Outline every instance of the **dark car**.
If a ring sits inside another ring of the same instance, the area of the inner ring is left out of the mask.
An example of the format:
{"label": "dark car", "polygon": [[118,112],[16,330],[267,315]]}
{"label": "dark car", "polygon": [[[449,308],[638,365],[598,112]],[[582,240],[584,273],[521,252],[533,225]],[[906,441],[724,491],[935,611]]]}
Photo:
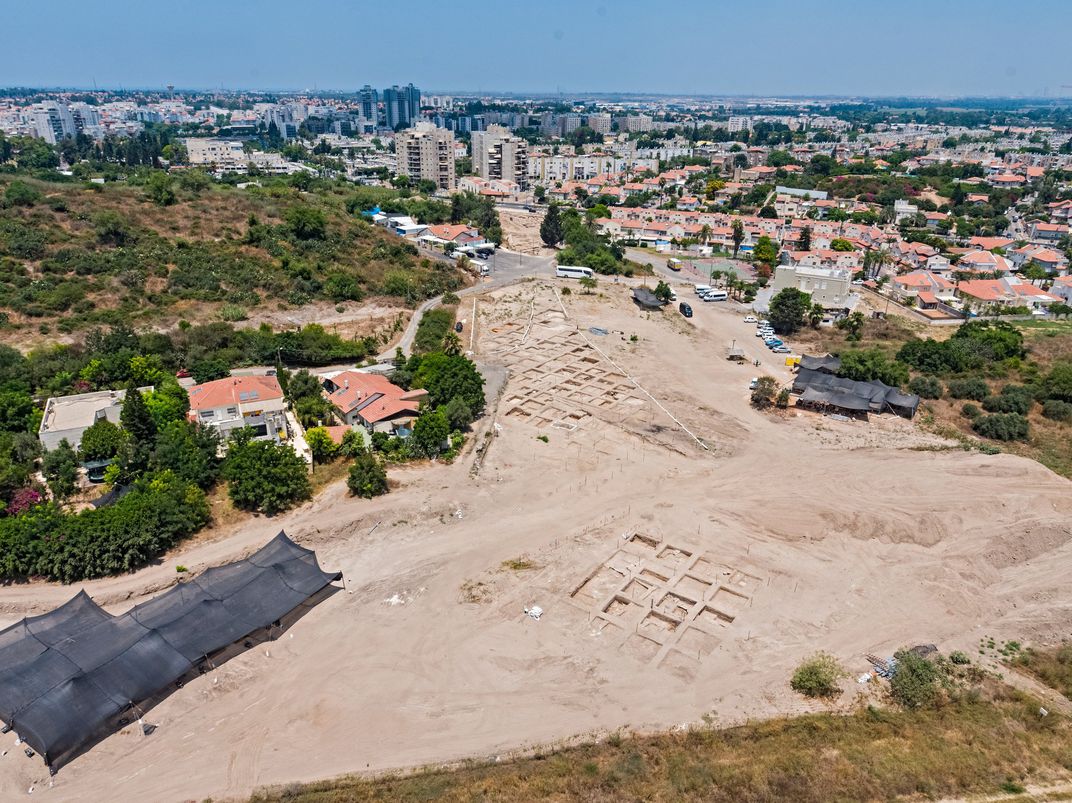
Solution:
{"label": "dark car", "polygon": [[690,305],[685,302],[679,303],[679,310],[682,315],[687,318],[691,318],[693,315],[693,311]]}
{"label": "dark car", "polygon": [[460,321],[455,323],[454,328],[455,332],[462,332],[463,328],[463,324]]}

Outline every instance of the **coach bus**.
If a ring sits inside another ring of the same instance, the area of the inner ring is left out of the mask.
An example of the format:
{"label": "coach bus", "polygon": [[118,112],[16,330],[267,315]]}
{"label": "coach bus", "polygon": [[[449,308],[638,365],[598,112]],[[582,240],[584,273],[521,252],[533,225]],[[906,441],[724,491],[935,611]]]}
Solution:
{"label": "coach bus", "polygon": [[571,266],[559,265],[556,269],[556,277],[561,278],[579,278],[593,277],[594,271],[590,268],[579,266]]}

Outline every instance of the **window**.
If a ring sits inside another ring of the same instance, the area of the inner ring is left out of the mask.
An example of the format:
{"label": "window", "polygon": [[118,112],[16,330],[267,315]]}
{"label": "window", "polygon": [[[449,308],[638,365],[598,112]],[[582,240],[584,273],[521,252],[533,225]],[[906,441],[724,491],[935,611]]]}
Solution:
{"label": "window", "polygon": [[238,412],[238,408],[236,407],[231,407],[227,408],[227,414],[230,416],[237,416]]}
{"label": "window", "polygon": [[213,418],[215,414],[215,410],[205,410],[200,412],[200,417],[203,419],[209,419]]}

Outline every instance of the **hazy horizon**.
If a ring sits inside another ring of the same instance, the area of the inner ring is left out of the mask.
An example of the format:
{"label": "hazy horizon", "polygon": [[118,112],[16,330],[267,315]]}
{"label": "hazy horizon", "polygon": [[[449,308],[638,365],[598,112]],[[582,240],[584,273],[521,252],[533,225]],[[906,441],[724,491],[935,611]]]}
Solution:
{"label": "hazy horizon", "polygon": [[[954,0],[941,4],[906,0],[893,11],[833,0],[811,8],[788,0],[762,0],[748,5],[681,0],[656,12],[636,0],[546,0],[538,8],[483,0],[457,0],[449,6],[418,0],[403,9],[311,0],[299,9],[279,0],[239,0],[229,5],[192,0],[179,9],[119,0],[102,9],[65,0],[6,8],[7,44],[0,54],[0,83],[6,87],[152,90],[172,85],[189,90],[348,92],[368,82],[377,88],[411,81],[426,91],[484,94],[601,94],[732,97],[1007,98],[1060,98],[1072,93],[1072,64],[1063,32],[1072,29],[1072,5],[1024,0],[1010,20],[1007,5],[993,0]],[[1025,17],[1045,23],[1033,26],[1031,46],[1006,53],[997,47],[1002,19],[1015,31]]]}

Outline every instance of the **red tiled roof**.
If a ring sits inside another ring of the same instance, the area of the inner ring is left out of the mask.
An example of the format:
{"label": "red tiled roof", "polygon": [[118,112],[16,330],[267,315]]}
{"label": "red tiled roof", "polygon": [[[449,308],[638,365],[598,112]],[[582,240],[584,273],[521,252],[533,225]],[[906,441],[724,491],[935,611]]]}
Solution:
{"label": "red tiled roof", "polygon": [[193,386],[188,391],[191,411],[207,410],[241,404],[249,404],[283,398],[283,392],[276,378],[272,376],[240,376],[227,377]]}

